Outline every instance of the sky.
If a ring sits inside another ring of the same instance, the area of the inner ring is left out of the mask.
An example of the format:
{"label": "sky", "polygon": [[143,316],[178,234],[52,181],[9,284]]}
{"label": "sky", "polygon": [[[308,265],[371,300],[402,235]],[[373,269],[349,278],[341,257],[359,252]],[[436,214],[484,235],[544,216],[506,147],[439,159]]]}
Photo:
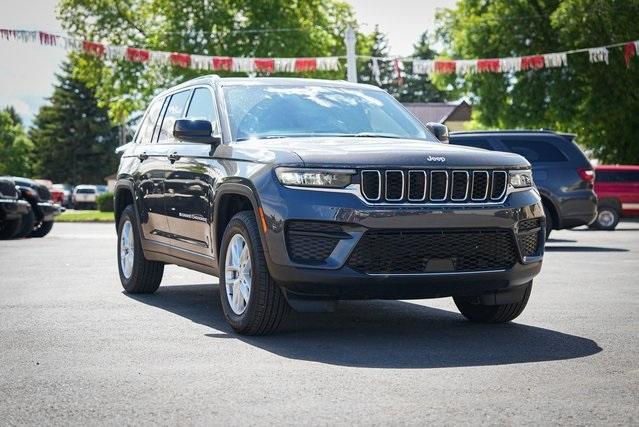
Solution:
{"label": "sky", "polygon": [[[0,108],[12,104],[28,125],[38,109],[52,93],[52,86],[55,80],[55,75],[66,55],[63,49],[45,46],[34,43],[24,44],[14,41],[0,40]],[[363,32],[373,32],[376,23],[388,37],[391,55],[411,55],[412,46],[424,30],[433,30],[434,16],[438,8],[453,7],[457,0],[344,0],[352,5]],[[55,15],[56,0],[2,0],[2,12],[0,16],[0,28],[13,29],[40,30],[62,35],[62,28]]]}

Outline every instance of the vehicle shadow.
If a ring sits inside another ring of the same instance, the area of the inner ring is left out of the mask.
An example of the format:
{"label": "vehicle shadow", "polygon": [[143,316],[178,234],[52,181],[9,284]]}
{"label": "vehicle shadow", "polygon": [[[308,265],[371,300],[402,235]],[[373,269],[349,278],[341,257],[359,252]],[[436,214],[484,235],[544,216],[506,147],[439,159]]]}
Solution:
{"label": "vehicle shadow", "polygon": [[594,355],[602,350],[593,340],[542,328],[513,323],[500,325],[479,325],[464,321],[460,314],[400,301],[361,301],[340,303],[335,313],[312,314],[292,312],[276,335],[261,337],[246,337],[234,333],[224,320],[217,285],[181,285],[177,286],[163,286],[153,295],[125,295],[140,302],[180,315],[192,321],[216,329],[206,336],[214,338],[235,338],[275,354],[288,358],[344,366],[378,368],[430,368],[499,365],[570,359]]}
{"label": "vehicle shadow", "polygon": [[603,247],[591,246],[566,246],[560,245],[556,246],[552,245],[553,246],[545,246],[544,250],[547,252],[628,252],[628,249],[620,248]]}
{"label": "vehicle shadow", "polygon": [[574,243],[578,242],[576,240],[568,239],[562,239],[548,238],[550,239],[546,240],[546,244],[553,243]]}

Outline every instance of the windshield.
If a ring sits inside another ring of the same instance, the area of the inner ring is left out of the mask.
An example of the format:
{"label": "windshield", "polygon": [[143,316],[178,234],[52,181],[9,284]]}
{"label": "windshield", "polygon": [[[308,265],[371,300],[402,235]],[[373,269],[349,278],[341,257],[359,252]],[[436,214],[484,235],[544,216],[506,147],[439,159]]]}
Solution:
{"label": "windshield", "polygon": [[409,113],[388,94],[378,90],[347,87],[315,85],[272,85],[250,84],[224,87],[224,92],[233,141],[238,141],[255,138],[322,136],[374,136],[378,137],[420,139],[436,142],[435,138]]}

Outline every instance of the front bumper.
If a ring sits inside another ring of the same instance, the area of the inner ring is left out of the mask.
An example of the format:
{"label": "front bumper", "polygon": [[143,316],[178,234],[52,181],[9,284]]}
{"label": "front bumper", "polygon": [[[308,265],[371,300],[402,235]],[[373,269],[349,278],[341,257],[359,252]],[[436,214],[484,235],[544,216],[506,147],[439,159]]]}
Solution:
{"label": "front bumper", "polygon": [[26,201],[18,199],[0,199],[0,220],[12,220],[17,219],[24,215],[28,213],[29,209],[31,209],[30,204]]}
{"label": "front bumper", "polygon": [[[458,230],[471,227],[475,229],[508,230],[514,234],[519,220],[543,218],[543,209],[538,192],[534,189],[511,193],[504,202],[496,205],[384,206],[368,205],[355,195],[343,192],[321,191],[287,188],[276,184],[261,194],[276,191],[280,193],[274,197],[262,197],[261,202],[268,230],[264,235],[264,244],[269,271],[274,279],[286,292],[289,297],[305,299],[402,299],[440,297],[462,295],[476,295],[522,285],[528,282],[539,273],[543,255],[543,236],[540,251],[535,257],[522,257],[519,252],[516,264],[506,269],[459,272],[435,272],[408,274],[369,274],[348,268],[347,260],[366,231],[378,229],[389,230]],[[286,225],[290,220],[327,221],[346,225],[352,238],[341,241],[324,263],[312,265],[294,262],[289,255],[286,242]],[[288,201],[281,205],[277,200]]]}
{"label": "front bumper", "polygon": [[53,221],[55,216],[60,214],[66,210],[58,204],[49,202],[38,202],[38,208],[40,212],[41,216],[40,220],[45,221]]}

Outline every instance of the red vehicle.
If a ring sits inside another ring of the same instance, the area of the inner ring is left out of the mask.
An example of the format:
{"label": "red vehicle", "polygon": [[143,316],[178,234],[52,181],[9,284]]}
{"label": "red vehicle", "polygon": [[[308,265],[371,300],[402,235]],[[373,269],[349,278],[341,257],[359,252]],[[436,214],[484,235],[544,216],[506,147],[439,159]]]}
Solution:
{"label": "red vehicle", "polygon": [[59,188],[52,187],[48,189],[50,191],[53,202],[61,205],[62,206],[66,204],[65,201],[65,195],[64,190],[59,189]]}
{"label": "red vehicle", "polygon": [[635,217],[639,217],[639,166],[617,165],[603,165],[595,167],[595,179],[594,190],[598,197],[598,213],[596,218],[591,227],[604,230],[614,230],[618,223],[620,218]]}

